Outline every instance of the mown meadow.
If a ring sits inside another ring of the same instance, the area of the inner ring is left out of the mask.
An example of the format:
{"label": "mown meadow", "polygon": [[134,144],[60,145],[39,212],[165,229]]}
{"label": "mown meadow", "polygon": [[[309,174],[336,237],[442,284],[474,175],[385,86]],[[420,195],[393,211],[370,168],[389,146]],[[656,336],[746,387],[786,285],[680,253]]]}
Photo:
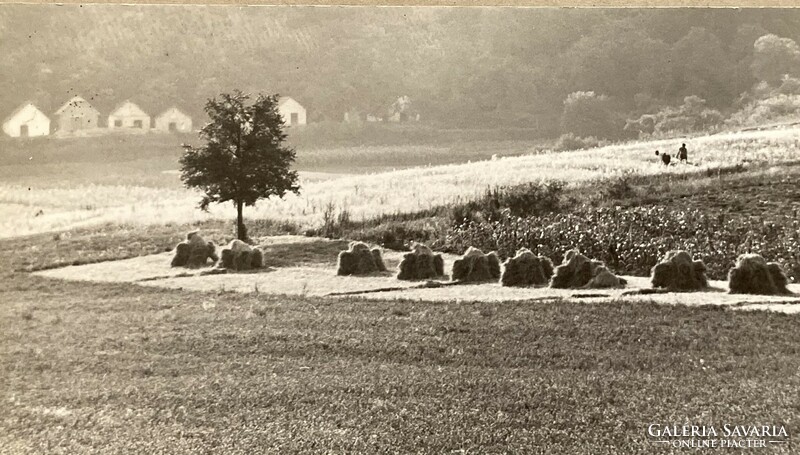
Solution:
{"label": "mown meadow", "polygon": [[[800,357],[796,315],[622,302],[594,305],[564,300],[510,303],[369,301],[356,299],[319,299],[225,292],[195,292],[140,287],[135,285],[65,282],[30,275],[27,270],[146,254],[171,248],[185,230],[200,228],[211,238],[230,236],[230,223],[205,222],[193,225],[159,226],[112,225],[78,229],[59,239],[46,234],[0,240],[0,281],[3,287],[0,321],[0,385],[3,402],[0,423],[0,452],[12,454],[69,453],[103,454],[108,453],[431,453],[649,454],[685,452],[654,443],[646,434],[650,423],[786,425],[792,435],[799,417]],[[258,236],[280,233],[278,225],[256,224],[251,231]],[[795,453],[794,442],[770,447],[770,453]],[[283,261],[299,260],[289,252]]]}

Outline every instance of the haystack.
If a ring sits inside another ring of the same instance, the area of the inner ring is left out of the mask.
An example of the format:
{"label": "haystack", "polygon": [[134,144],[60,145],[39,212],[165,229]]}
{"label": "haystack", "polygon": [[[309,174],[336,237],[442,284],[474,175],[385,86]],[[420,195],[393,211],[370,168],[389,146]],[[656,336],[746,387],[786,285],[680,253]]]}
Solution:
{"label": "haystack", "polygon": [[216,253],[216,246],[211,242],[207,242],[199,235],[198,231],[193,231],[187,234],[187,239],[175,246],[175,254],[171,263],[172,267],[180,267],[199,268],[207,265],[207,260],[211,259],[212,263],[219,259]]}
{"label": "haystack", "polygon": [[792,293],[786,288],[789,281],[778,263],[774,262],[767,263],[762,256],[755,254],[745,254],[739,256],[735,267],[730,270],[728,276],[730,293],[741,294],[779,295]]}
{"label": "haystack", "polygon": [[691,291],[700,290],[708,287],[708,281],[705,273],[707,268],[701,260],[693,260],[691,255],[687,252],[682,250],[674,250],[668,252],[664,258],[657,265],[653,267],[651,275],[651,283],[654,288],[665,288],[672,291]]}
{"label": "haystack", "polygon": [[441,254],[434,254],[430,248],[422,244],[414,244],[411,252],[404,254],[402,259],[398,267],[398,273],[397,278],[401,280],[418,280],[436,278],[444,275],[444,261]]}
{"label": "haystack", "polygon": [[470,282],[492,281],[500,279],[500,262],[495,251],[485,254],[479,249],[470,246],[462,258],[454,261],[453,268],[452,277],[453,281]]}
{"label": "haystack", "polygon": [[602,262],[590,259],[580,253],[577,249],[573,249],[566,252],[563,262],[556,268],[550,282],[550,288],[607,288],[624,286],[627,282],[623,279],[613,274]]}
{"label": "haystack", "polygon": [[517,251],[515,256],[507,259],[504,263],[504,269],[501,279],[502,286],[513,286],[522,287],[534,285],[542,285],[548,283],[553,273],[553,265],[549,258],[542,256],[536,256],[529,250],[524,248]]}
{"label": "haystack", "polygon": [[241,271],[263,268],[263,253],[260,249],[252,247],[243,241],[237,239],[230,242],[227,247],[221,251],[221,257],[220,266],[230,270]]}
{"label": "haystack", "polygon": [[339,253],[337,275],[347,276],[350,275],[366,275],[387,270],[383,261],[381,250],[377,247],[370,250],[369,246],[362,242],[350,242],[348,249]]}

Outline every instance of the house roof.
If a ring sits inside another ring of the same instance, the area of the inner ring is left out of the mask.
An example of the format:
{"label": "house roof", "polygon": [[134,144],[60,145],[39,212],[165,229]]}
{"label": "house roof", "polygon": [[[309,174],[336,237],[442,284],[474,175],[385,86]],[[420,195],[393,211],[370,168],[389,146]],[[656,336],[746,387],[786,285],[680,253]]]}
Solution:
{"label": "house roof", "polygon": [[70,109],[89,109],[94,113],[98,115],[100,114],[90,103],[83,98],[79,96],[75,96],[69,100],[63,105],[55,112],[56,115],[60,115]]}
{"label": "house roof", "polygon": [[149,114],[145,113],[139,106],[129,100],[126,100],[118,105],[108,116],[149,116]]}
{"label": "house roof", "polygon": [[47,118],[47,116],[33,104],[33,102],[28,101],[23,103],[10,114],[4,118],[2,123],[4,124],[11,120],[16,116],[22,112],[26,107],[31,106],[34,110],[39,112]]}
{"label": "house roof", "polygon": [[160,118],[169,114],[174,111],[177,114],[191,119],[191,116],[190,116],[181,110],[174,106],[173,106],[169,108],[160,113],[156,118]]}
{"label": "house roof", "polygon": [[288,96],[283,96],[278,99],[277,107],[278,106],[279,107],[286,103],[286,102],[293,101],[302,107],[303,107],[303,105],[293,98]]}

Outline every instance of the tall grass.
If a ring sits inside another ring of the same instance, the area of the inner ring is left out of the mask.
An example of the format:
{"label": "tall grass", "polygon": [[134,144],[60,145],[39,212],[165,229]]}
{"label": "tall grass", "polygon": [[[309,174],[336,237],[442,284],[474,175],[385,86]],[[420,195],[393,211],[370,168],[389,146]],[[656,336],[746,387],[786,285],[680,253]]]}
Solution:
{"label": "tall grass", "polygon": [[[689,143],[689,158],[693,165],[662,166],[653,151],[676,150],[682,141],[678,139],[615,145],[575,152],[558,153],[552,152],[458,164],[420,167],[389,172],[304,181],[300,195],[289,195],[283,200],[268,200],[246,210],[245,215],[250,218],[287,220],[306,228],[320,228],[327,207],[336,207],[336,212],[347,212],[350,220],[357,221],[394,213],[418,212],[448,205],[467,202],[480,197],[489,188],[559,180],[571,185],[623,177],[643,177],[665,174],[678,176],[744,163],[777,163],[796,160],[800,141],[800,129],[722,134],[693,139]],[[196,209],[200,194],[184,189],[145,189],[135,186],[80,185],[43,190],[18,186],[0,185],[0,204],[14,204],[15,210],[23,206],[18,215],[7,218],[0,227],[0,237],[49,231],[104,222],[123,222],[157,224],[231,218],[235,213],[230,205],[213,206],[207,214]]]}

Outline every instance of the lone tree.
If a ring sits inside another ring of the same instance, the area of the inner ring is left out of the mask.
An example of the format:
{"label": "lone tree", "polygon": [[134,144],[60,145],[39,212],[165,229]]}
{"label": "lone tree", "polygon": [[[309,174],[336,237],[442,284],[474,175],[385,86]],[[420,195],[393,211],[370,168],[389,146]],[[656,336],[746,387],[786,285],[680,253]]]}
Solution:
{"label": "lone tree", "polygon": [[200,137],[207,142],[205,146],[197,148],[184,145],[185,152],[181,159],[181,179],[186,186],[200,189],[205,193],[198,206],[206,212],[211,203],[232,201],[237,211],[237,237],[243,241],[248,239],[243,219],[243,206],[254,206],[258,200],[275,196],[283,198],[287,191],[298,193],[297,172],[289,169],[295,158],[295,151],[283,144],[286,138],[283,121],[277,110],[278,95],[259,95],[252,104],[248,104],[250,96],[237,90],[230,94],[221,94],[219,98],[209,99],[204,108],[212,121],[200,130]]}

